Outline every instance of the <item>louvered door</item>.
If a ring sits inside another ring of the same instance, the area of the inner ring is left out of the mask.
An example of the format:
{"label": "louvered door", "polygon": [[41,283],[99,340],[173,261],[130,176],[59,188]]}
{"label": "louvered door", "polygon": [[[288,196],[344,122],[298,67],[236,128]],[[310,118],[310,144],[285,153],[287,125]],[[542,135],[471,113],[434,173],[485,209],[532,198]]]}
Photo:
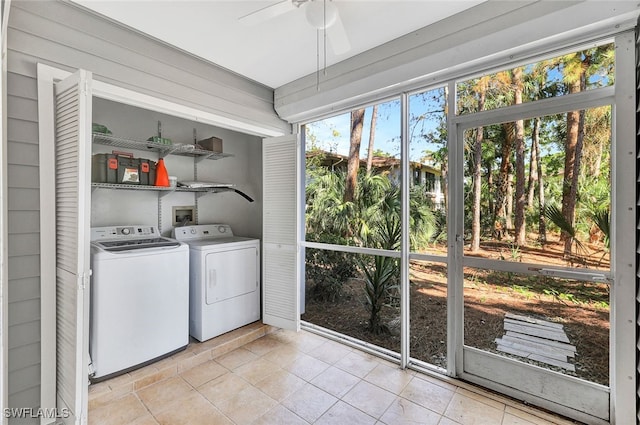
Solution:
{"label": "louvered door", "polygon": [[[56,194],[55,198],[56,230],[56,287],[57,333],[56,342],[57,370],[56,385],[58,414],[65,416],[64,423],[87,424],[88,354],[90,251],[89,231],[90,221],[90,211],[91,99],[91,73],[81,70],[55,85],[55,128]],[[47,206],[42,206],[42,212],[47,211]]]}
{"label": "louvered door", "polygon": [[287,329],[299,330],[300,322],[300,304],[298,239],[299,241],[297,172],[298,168],[298,138],[296,134],[283,137],[264,139],[263,144],[263,292],[263,323]]}

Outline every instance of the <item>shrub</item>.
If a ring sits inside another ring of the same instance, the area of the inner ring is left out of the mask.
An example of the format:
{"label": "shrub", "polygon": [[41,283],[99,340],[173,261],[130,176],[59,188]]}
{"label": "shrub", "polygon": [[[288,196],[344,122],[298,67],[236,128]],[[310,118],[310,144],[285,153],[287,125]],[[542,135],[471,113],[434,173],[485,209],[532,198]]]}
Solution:
{"label": "shrub", "polygon": [[332,302],[337,300],[342,294],[343,284],[349,279],[355,276],[356,271],[354,262],[347,254],[343,252],[313,249],[306,249],[306,260],[305,273],[307,282],[312,283],[308,289],[310,297],[318,301],[327,301]]}

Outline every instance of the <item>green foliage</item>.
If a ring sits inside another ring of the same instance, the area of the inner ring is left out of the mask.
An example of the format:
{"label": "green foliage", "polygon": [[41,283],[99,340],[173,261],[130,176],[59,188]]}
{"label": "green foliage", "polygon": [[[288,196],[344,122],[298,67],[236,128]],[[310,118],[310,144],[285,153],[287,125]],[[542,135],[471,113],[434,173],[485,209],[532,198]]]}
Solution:
{"label": "green foliage", "polygon": [[[386,175],[362,172],[358,174],[357,192],[353,202],[343,202],[346,173],[342,171],[332,171],[322,167],[307,170],[306,203],[306,228],[307,240],[319,242],[321,238],[328,243],[340,243],[351,245],[379,248],[380,234],[384,216],[391,215],[399,224],[401,213],[401,190]],[[411,187],[409,212],[411,233],[410,238],[412,249],[422,249],[433,241],[433,237],[438,229],[433,206],[422,184]]]}
{"label": "green foliage", "polygon": [[356,268],[352,260],[347,253],[336,251],[309,249],[305,249],[306,263],[305,272],[307,281],[313,282],[313,286],[309,288],[309,294],[314,300],[334,302],[341,296],[344,282],[356,275]]}
{"label": "green foliage", "polygon": [[[389,331],[382,321],[380,313],[392,290],[399,286],[398,262],[396,258],[381,256],[368,257],[364,256],[360,258],[359,264],[364,273],[365,281],[365,294],[366,306],[370,314],[368,327],[371,332],[378,334]],[[388,250],[399,250],[402,234],[400,221],[398,216],[388,212],[377,217],[377,231],[373,239],[377,248]]]}
{"label": "green foliage", "polygon": [[[322,167],[307,168],[306,205],[306,237],[308,241],[345,245],[351,245],[395,251],[400,248],[402,232],[401,221],[401,190],[385,175],[359,172],[356,194],[353,202],[344,202],[343,197],[346,177],[344,172],[332,171]],[[379,313],[398,284],[398,259],[382,256],[366,256],[354,263],[348,255],[339,252],[320,250],[308,250],[306,267],[307,278],[315,284],[310,290],[311,295],[320,300],[334,301],[340,296],[343,283],[360,271],[364,276],[366,306],[370,314],[369,329],[376,334],[386,330]],[[413,249],[425,247],[432,242],[438,228],[432,205],[423,186],[413,186],[410,197],[410,242]]]}
{"label": "green foliage", "polygon": [[365,279],[365,291],[366,305],[370,314],[368,327],[371,332],[378,334],[389,331],[382,321],[380,314],[385,301],[390,294],[390,291],[398,286],[398,260],[394,258],[381,256],[375,256],[372,263],[363,262],[362,267],[364,271]]}
{"label": "green foliage", "polygon": [[442,212],[437,210],[434,206],[431,199],[427,195],[427,191],[424,185],[415,185],[410,190],[410,203],[409,207],[410,225],[410,247],[412,251],[418,251],[439,240],[443,232],[446,232],[446,227],[442,224],[446,224],[446,219],[443,223],[439,221],[440,217],[444,218]]}
{"label": "green foliage", "polygon": [[[514,189],[519,183],[515,175],[515,152],[504,142],[514,123],[505,123],[472,128],[464,133],[465,162],[462,168],[464,172],[464,219],[465,237],[469,237],[473,224],[475,206],[479,203],[481,238],[491,237],[496,219],[512,223],[518,211],[511,212],[511,217],[504,217],[503,196],[514,196]],[[608,208],[610,203],[611,123],[611,106],[585,109],[580,135],[584,135],[581,157],[568,163],[580,164],[580,170],[573,170],[578,176],[577,197],[575,201],[575,221],[571,223],[575,241],[584,241],[592,234],[595,220],[592,212],[600,208]],[[583,90],[613,84],[614,45],[608,44],[524,66],[522,76],[523,102],[530,102],[545,98],[566,95],[569,91],[569,85],[581,78],[587,79]],[[545,198],[560,201],[568,194],[563,185],[571,183],[563,181],[565,177],[565,150],[568,136],[567,113],[538,117],[538,138]],[[463,115],[510,105],[515,102],[512,70],[507,69],[490,75],[486,75],[458,83],[456,100],[458,113]],[[482,128],[482,188],[479,200],[474,199],[473,185],[475,137]],[[525,184],[530,185],[528,173],[531,157],[534,120],[525,120]],[[533,202],[525,213],[525,224],[530,231],[538,231],[539,210],[535,199],[539,196],[536,188]],[[503,176],[499,169],[502,164],[506,165],[508,176]],[[500,184],[509,178],[510,192]],[[516,200],[512,198],[510,204],[517,208]],[[580,242],[573,242],[575,248],[580,248]],[[558,226],[549,230],[561,230]]]}
{"label": "green foliage", "polygon": [[320,167],[314,170],[308,170],[308,174],[306,190],[306,226],[307,240],[318,241],[321,237],[326,239],[328,235],[349,245],[364,246],[370,237],[372,230],[371,224],[373,219],[379,212],[382,207],[383,202],[390,203],[394,201],[388,197],[392,184],[386,176],[361,172],[358,176],[357,192],[353,202],[347,202],[343,200],[345,187],[346,175],[344,171],[333,171]]}
{"label": "green foliage", "polygon": [[593,221],[599,230],[603,233],[605,245],[608,250],[610,247],[610,213],[608,208],[601,208],[591,213],[591,217]]}
{"label": "green foliage", "polygon": [[533,298],[535,294],[532,291],[530,286],[515,285],[515,284],[511,287],[514,292],[515,292],[523,296],[528,299],[529,299]]}
{"label": "green foliage", "polygon": [[545,205],[543,212],[545,217],[548,219],[571,239],[571,245],[575,244],[578,249],[585,251],[585,248],[581,241],[577,238],[577,234],[574,225],[567,220],[564,216],[559,208],[555,205],[549,204],[551,205]]}
{"label": "green foliage", "polygon": [[[514,262],[516,261],[521,262],[522,260],[522,254],[518,245],[512,243],[512,244],[509,245],[509,260]],[[505,259],[505,258],[502,253],[501,255],[501,259]]]}
{"label": "green foliage", "polygon": [[447,223],[446,214],[444,210],[437,209],[433,211],[435,224],[435,229],[432,235],[431,240],[432,243],[441,243],[446,241],[447,233]]}
{"label": "green foliage", "polygon": [[390,153],[384,151],[380,149],[375,149],[373,152],[373,157],[394,157],[394,155]]}
{"label": "green foliage", "polygon": [[[306,209],[306,237],[308,241],[391,250],[398,250],[401,238],[401,190],[385,175],[361,171],[358,176],[357,191],[352,202],[343,202],[346,173],[322,167],[322,156],[315,156],[307,162]],[[550,225],[548,231],[565,232],[575,250],[587,252],[582,242],[597,226],[609,247],[611,172],[611,107],[586,109],[584,116],[582,161],[578,176],[575,222],[569,222],[557,206],[549,204],[540,211],[537,199],[527,209],[525,222],[530,231],[537,231],[541,213]],[[308,279],[323,286],[318,297],[331,300],[339,296],[342,282],[352,277],[362,277],[365,282],[366,304],[371,315],[369,326],[374,333],[385,330],[379,315],[397,285],[398,273],[397,259],[381,256],[364,256],[357,261],[349,261],[353,256],[339,253],[335,256],[318,251],[307,256]],[[613,84],[614,49],[611,44],[523,66],[523,103],[568,94],[570,82],[583,75],[586,79],[587,88]],[[512,217],[505,217],[501,204],[508,192],[498,185],[507,178],[512,187],[523,182],[515,180],[515,155],[512,148],[502,149],[513,123],[482,126],[481,233],[482,237],[493,237],[494,224],[501,221],[503,230]],[[544,197],[559,203],[562,198],[565,173],[565,145],[567,138],[567,114],[539,116],[539,145]],[[447,115],[452,116],[447,103],[447,91],[433,91],[432,111],[417,109],[421,113],[409,116],[410,142],[430,145],[424,157],[440,167],[445,179],[448,168],[447,145]],[[466,114],[513,105],[515,101],[512,70],[504,71],[458,83],[456,100],[457,114]],[[433,207],[424,187],[414,185],[411,189],[409,208],[410,250],[417,251],[446,237],[446,215]],[[471,230],[473,205],[472,178],[474,157],[472,153],[474,128],[465,132],[464,195],[464,231]],[[531,161],[533,120],[525,120],[525,161]],[[311,130],[307,135],[307,151],[325,149],[330,140],[319,142]],[[501,255],[518,262],[523,257],[518,247],[513,246]],[[572,302],[571,294],[560,289],[552,288],[557,299]],[[528,285],[514,286],[515,291],[529,291]],[[501,175],[499,167],[504,162],[505,166],[506,176]],[[508,274],[506,282],[516,278]]]}

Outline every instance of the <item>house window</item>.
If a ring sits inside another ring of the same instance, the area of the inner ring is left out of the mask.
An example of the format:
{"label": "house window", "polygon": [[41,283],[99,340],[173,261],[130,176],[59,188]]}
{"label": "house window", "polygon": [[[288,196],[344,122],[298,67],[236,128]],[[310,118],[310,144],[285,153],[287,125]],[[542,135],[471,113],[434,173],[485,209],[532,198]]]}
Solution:
{"label": "house window", "polygon": [[437,191],[436,182],[436,176],[432,173],[426,172],[425,175],[425,188],[427,192],[435,192]]}

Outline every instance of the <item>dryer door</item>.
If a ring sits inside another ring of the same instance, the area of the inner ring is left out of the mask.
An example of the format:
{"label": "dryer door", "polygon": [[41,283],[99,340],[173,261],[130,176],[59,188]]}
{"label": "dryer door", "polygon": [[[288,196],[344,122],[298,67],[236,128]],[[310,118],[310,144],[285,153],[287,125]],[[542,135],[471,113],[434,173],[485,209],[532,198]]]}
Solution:
{"label": "dryer door", "polygon": [[209,253],[206,255],[205,268],[205,298],[208,305],[239,296],[258,290],[259,286],[257,259],[258,252],[256,247],[244,247],[235,249],[222,250]]}

